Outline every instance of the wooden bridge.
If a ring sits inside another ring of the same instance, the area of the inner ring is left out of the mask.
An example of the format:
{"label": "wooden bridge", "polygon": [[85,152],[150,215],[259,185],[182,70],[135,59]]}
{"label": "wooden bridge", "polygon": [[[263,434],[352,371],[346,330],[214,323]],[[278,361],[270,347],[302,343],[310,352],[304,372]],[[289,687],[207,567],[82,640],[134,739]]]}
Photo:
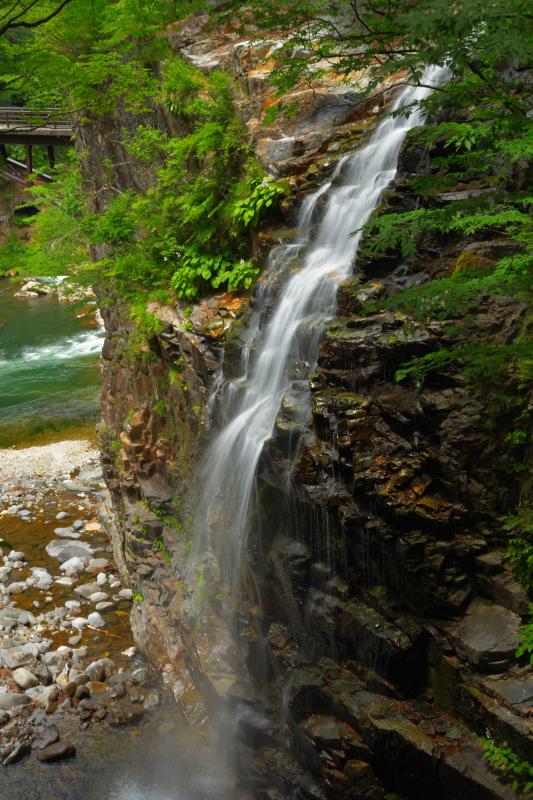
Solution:
{"label": "wooden bridge", "polygon": [[[74,131],[71,122],[61,116],[61,110],[57,109],[36,110],[13,107],[0,107],[0,155],[12,166],[23,169],[29,175],[33,170],[33,145],[47,147],[48,158],[51,168],[55,163],[54,146],[71,146]],[[26,163],[24,164],[8,157],[6,146],[10,144],[19,144],[24,145],[26,152]]]}

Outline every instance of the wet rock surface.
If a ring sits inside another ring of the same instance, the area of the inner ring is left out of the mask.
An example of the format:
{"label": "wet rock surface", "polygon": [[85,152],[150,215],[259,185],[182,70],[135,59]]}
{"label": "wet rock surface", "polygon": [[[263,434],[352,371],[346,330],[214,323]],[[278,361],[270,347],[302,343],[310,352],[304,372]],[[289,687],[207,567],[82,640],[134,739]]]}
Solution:
{"label": "wet rock surface", "polygon": [[515,653],[518,647],[518,636],[521,623],[520,617],[507,609],[497,605],[477,600],[470,604],[462,620],[456,625],[451,627],[451,635],[458,649],[472,665],[483,671],[492,672],[502,672],[514,662]]}

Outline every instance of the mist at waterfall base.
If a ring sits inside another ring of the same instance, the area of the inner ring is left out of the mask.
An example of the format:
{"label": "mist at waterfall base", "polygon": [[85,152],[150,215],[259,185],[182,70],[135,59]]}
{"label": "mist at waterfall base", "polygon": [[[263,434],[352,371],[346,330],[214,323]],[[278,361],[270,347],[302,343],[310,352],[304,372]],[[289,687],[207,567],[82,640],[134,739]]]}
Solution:
{"label": "mist at waterfall base", "polygon": [[1,770],[0,800],[112,800],[238,800],[240,796],[235,788],[233,779],[214,756],[213,748],[199,732],[187,725],[177,712],[174,705],[168,704],[152,711],[141,727],[112,729],[104,725],[91,726],[78,738],[74,729],[70,738],[77,746],[76,758],[71,761],[42,764],[32,757],[11,768]]}
{"label": "mist at waterfall base", "polygon": [[299,217],[299,234],[296,243],[275,248],[271,253],[267,281],[258,292],[247,341],[242,352],[242,377],[218,387],[223,423],[204,459],[199,483],[204,489],[197,503],[191,574],[205,561],[205,553],[214,548],[224,582],[238,595],[250,530],[258,521],[254,505],[258,463],[265,443],[272,435],[277,415],[284,397],[288,395],[308,397],[308,376],[315,364],[324,327],[335,314],[338,282],[350,276],[362,235],[361,229],[368,220],[395,176],[400,149],[407,132],[423,123],[423,111],[412,104],[422,100],[447,77],[447,68],[429,66],[421,79],[422,87],[407,87],[401,91],[392,107],[393,112],[405,107],[408,113],[384,117],[366,145],[354,154],[341,159],[330,180],[303,202]]}
{"label": "mist at waterfall base", "polygon": [[14,297],[8,281],[0,282],[0,447],[23,444],[37,444],[57,438],[63,438],[85,426],[94,430],[94,424],[98,418],[100,381],[98,359],[103,343],[103,331],[93,323],[78,319],[71,306],[59,303],[55,297],[21,298]]}

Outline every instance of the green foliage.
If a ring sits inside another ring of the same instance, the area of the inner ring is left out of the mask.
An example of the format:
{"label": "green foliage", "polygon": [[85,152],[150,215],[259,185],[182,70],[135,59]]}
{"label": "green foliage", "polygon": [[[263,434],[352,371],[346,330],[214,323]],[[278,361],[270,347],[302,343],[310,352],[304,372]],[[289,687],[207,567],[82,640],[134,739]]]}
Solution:
{"label": "green foliage", "polygon": [[149,348],[150,340],[164,329],[164,325],[155,315],[148,311],[144,295],[133,295],[129,305],[129,315],[134,324],[129,336],[123,353],[128,357],[134,360],[149,361],[153,358],[153,353]]}
{"label": "green foliage", "polygon": [[[162,94],[168,108],[177,115],[183,118],[191,116],[205,116],[205,96],[208,91],[208,77],[180,59],[171,59],[165,65],[162,82]],[[201,93],[205,94],[203,99]]]}
{"label": "green foliage", "polygon": [[[82,193],[82,181],[76,156],[71,152],[67,162],[58,167],[56,183],[50,184],[38,184],[30,189],[35,203],[41,210],[39,214],[25,221],[31,225],[31,237],[30,241],[19,239],[18,243],[11,239],[10,247],[15,248],[17,266],[22,274],[55,276],[76,273],[82,283],[82,276],[90,267],[87,243],[91,228],[84,199]],[[3,252],[1,258],[8,257],[7,253]]]}
{"label": "green foliage", "polygon": [[[533,592],[533,509],[523,505],[516,514],[507,518],[506,523],[512,534],[508,541],[505,556],[512,566],[515,577],[521,582],[529,593]],[[533,665],[533,606],[530,606],[530,620],[521,626],[519,637],[519,646],[515,655],[519,658],[525,655],[529,657],[529,662]]]}
{"label": "green foliage", "polygon": [[165,401],[162,399],[158,401],[153,405],[153,409],[156,414],[161,417],[164,417],[166,413],[166,406]]}
{"label": "green foliage", "polygon": [[[15,100],[36,108],[59,107],[67,112],[74,111],[94,116],[114,111],[119,103],[124,110],[139,111],[151,108],[150,98],[158,91],[152,64],[168,50],[166,40],[161,35],[168,23],[189,11],[196,4],[169,0],[149,0],[141,3],[137,0],[93,0],[89,3],[74,0],[46,25],[14,32],[1,40],[1,55],[4,102],[11,105]],[[46,4],[46,0],[38,0],[38,5]]]}
{"label": "green foliage", "polygon": [[171,565],[172,560],[171,555],[167,550],[163,540],[162,539],[158,539],[154,541],[154,548],[160,552],[163,558],[168,565]]}
{"label": "green foliage", "polygon": [[[440,209],[422,208],[410,212],[384,215],[371,220],[365,227],[367,237],[362,252],[363,257],[370,257],[397,250],[405,257],[412,257],[416,255],[418,241],[421,233],[430,230],[445,233],[459,232],[469,236],[489,227],[492,234],[506,234],[517,241],[530,242],[533,224],[530,215],[509,204],[490,207],[485,199],[481,200],[477,198],[473,201],[462,201],[452,202]],[[516,203],[521,205],[533,199],[517,196]],[[532,266],[530,261],[527,266]]]}
{"label": "green foliage", "polygon": [[533,349],[528,320],[524,325],[523,331],[512,343],[502,342],[498,337],[475,344],[461,338],[473,318],[490,296],[507,295],[528,302],[531,296],[531,276],[533,263],[532,216],[521,209],[531,200],[516,192],[508,195],[505,203],[497,204],[494,197],[475,198],[467,201],[451,201],[440,207],[420,208],[412,212],[385,214],[369,222],[366,228],[367,237],[363,255],[370,258],[394,251],[407,258],[412,258],[426,245],[424,235],[429,231],[442,235],[479,235],[515,240],[517,252],[495,262],[477,257],[474,252],[465,251],[459,255],[452,275],[412,287],[389,298],[383,305],[405,312],[420,321],[451,320],[454,324],[447,329],[449,337],[457,340],[457,346],[442,349],[411,360],[402,366],[396,374],[397,380],[409,378],[420,381],[431,372],[462,368],[468,379],[479,386],[508,381],[511,377],[524,394],[533,376]]}
{"label": "green foliage", "polygon": [[518,756],[506,742],[497,743],[491,739],[483,740],[483,745],[485,750],[484,757],[494,769],[511,781],[512,789],[528,795],[533,791],[533,764],[523,760]]}
{"label": "green foliage", "polygon": [[10,35],[13,31],[28,28],[34,28],[43,25],[60,13],[71,0],[58,0],[54,3],[47,0],[23,0],[14,4],[8,0],[3,0],[0,3],[0,36]]}
{"label": "green foliage", "polygon": [[271,207],[285,192],[285,188],[279,183],[270,178],[264,178],[263,181],[255,183],[250,194],[243,200],[235,204],[232,213],[232,217],[234,221],[246,228],[256,225],[262,215],[263,211]]}
{"label": "green foliage", "polygon": [[144,303],[141,299],[130,307],[130,316],[135,322],[135,326],[136,330],[140,330],[146,338],[150,338],[161,332],[163,329],[163,323],[153,314],[148,311]]}
{"label": "green foliage", "polygon": [[164,158],[166,139],[165,134],[160,130],[147,125],[139,125],[136,129],[135,133],[130,136],[125,138],[124,143],[131,154],[138,162],[155,163],[160,163]]}
{"label": "green foliage", "polygon": [[139,221],[143,220],[142,248],[165,270],[171,271],[171,284],[179,297],[193,299],[210,288],[226,287],[229,291],[250,287],[258,271],[248,258],[248,241],[244,231],[256,225],[284,191],[274,180],[261,181],[261,171],[252,157],[244,126],[235,114],[228,77],[216,72],[206,75],[176,57],[165,63],[163,72],[162,89],[163,99],[190,131],[186,136],[166,142],[164,162],[158,171],[158,182],[137,205]]}
{"label": "green foliage", "polygon": [[144,595],[139,591],[135,591],[133,594],[133,602],[137,604],[142,602],[144,599]]}
{"label": "green foliage", "polygon": [[18,232],[11,232],[3,243],[0,248],[0,277],[2,277],[12,270],[19,270],[24,263],[26,250],[25,244]]}
{"label": "green foliage", "polygon": [[[529,507],[521,507],[517,514],[509,517],[505,520],[511,532],[506,549],[506,558],[511,563],[515,577],[525,586],[528,591],[533,591],[533,509]],[[526,444],[521,436],[519,444]]]}
{"label": "green foliage", "polygon": [[[207,284],[216,289],[225,283],[229,292],[242,288],[249,288],[259,271],[250,261],[241,260],[232,264],[221,255],[209,255],[190,248],[184,250],[179,267],[172,277],[171,284],[179,297],[193,299],[197,297],[200,285]],[[192,323],[185,322],[185,327],[192,330]]]}
{"label": "green foliage", "polygon": [[161,98],[186,126],[190,133],[178,138],[167,139],[158,131],[142,125],[137,135],[128,137],[126,145],[134,157],[144,154],[158,163],[155,184],[142,196],[128,192],[119,194],[90,224],[90,243],[108,245],[109,257],[99,265],[106,277],[113,280],[127,296],[146,289],[164,294],[170,286],[180,298],[194,299],[209,290],[224,288],[230,291],[250,288],[259,271],[248,257],[249,242],[246,229],[254,227],[286,190],[274,180],[262,180],[262,172],[252,157],[243,123],[235,116],[228,77],[216,72],[207,76],[176,57],[165,61],[161,86]]}
{"label": "green foliage", "polygon": [[[170,288],[180,297],[194,299],[211,289],[249,290],[259,270],[249,257],[249,230],[274,208],[286,186],[265,178],[251,151],[243,124],[235,115],[228,77],[215,72],[207,76],[176,57],[165,61],[159,99],[169,105],[190,133],[169,140],[158,130],[145,125],[123,142],[133,157],[149,160],[155,169],[155,182],[144,195],[112,187],[113,164],[109,164],[110,181],[105,209],[96,213],[83,196],[81,170],[85,154],[73,155],[58,170],[54,184],[34,188],[35,202],[42,209],[35,222],[33,237],[28,246],[12,242],[27,273],[64,274],[74,273],[81,282],[105,282],[130,303],[138,330],[145,339],[158,332],[155,323],[142,309],[148,296],[168,303]],[[130,352],[150,356],[136,334],[130,344]],[[93,265],[89,259],[89,247],[98,246],[106,255]]]}
{"label": "green foliage", "polygon": [[116,245],[133,242],[136,228],[133,200],[133,192],[129,191],[120,194],[108,204],[105,213],[94,215],[90,242],[94,244],[103,244]]}
{"label": "green foliage", "polygon": [[530,622],[527,623],[521,626],[519,634],[519,645],[516,651],[516,656],[519,658],[526,654],[529,658],[529,663],[533,665],[533,606],[530,609]]}
{"label": "green foliage", "polygon": [[530,380],[530,366],[532,361],[533,351],[531,342],[508,344],[491,343],[475,344],[463,343],[454,349],[443,348],[420,357],[416,357],[406,362],[396,373],[396,380],[401,381],[407,378],[417,381],[421,381],[430,373],[443,370],[454,365],[462,367],[466,376],[474,386],[481,389],[487,386],[487,383],[501,380],[514,367],[517,372],[527,368]]}

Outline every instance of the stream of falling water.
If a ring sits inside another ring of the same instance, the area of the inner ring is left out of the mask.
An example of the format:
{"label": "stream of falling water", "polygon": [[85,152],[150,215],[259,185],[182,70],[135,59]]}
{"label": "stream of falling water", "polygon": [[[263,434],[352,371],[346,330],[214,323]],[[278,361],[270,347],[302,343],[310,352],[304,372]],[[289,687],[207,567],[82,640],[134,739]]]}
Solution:
{"label": "stream of falling water", "polygon": [[268,310],[272,304],[273,281],[260,289],[247,343],[243,350],[242,377],[232,383],[226,392],[225,423],[206,453],[201,473],[202,496],[196,514],[193,558],[202,559],[210,540],[214,545],[224,580],[233,588],[238,584],[252,516],[257,465],[265,442],[271,435],[284,394],[295,386],[290,367],[300,363],[307,372],[314,367],[324,326],[335,314],[338,282],[350,276],[361,238],[361,229],[379,203],[384,191],[395,177],[400,148],[408,131],[420,125],[424,119],[422,110],[412,104],[425,98],[446,76],[446,68],[428,67],[421,82],[425,87],[406,87],[398,96],[392,110],[406,109],[406,113],[387,117],[379,124],[366,146],[340,161],[331,180],[303,202],[299,216],[299,234],[296,243],[273,249],[268,272],[275,274],[283,269],[295,270],[281,290],[268,319]]}

